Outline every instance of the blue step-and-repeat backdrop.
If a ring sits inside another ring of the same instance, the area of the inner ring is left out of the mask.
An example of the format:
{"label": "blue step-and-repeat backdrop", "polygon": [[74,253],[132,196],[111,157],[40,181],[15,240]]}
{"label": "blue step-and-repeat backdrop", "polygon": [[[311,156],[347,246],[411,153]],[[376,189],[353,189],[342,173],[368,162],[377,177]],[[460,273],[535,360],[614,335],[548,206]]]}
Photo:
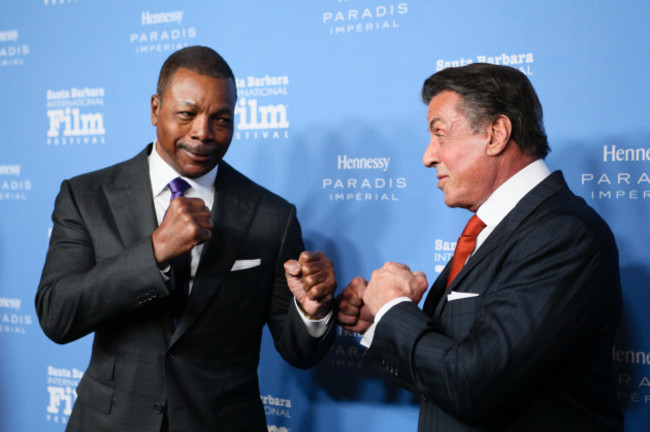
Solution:
{"label": "blue step-and-repeat backdrop", "polygon": [[[551,169],[563,169],[571,188],[596,208],[612,227],[619,245],[624,295],[624,319],[612,353],[617,369],[617,391],[629,431],[650,431],[650,227],[650,84],[650,3],[645,1],[583,0],[276,0],[272,1],[144,0],[0,0],[0,430],[4,432],[63,431],[75,400],[75,389],[89,361],[91,337],[60,347],[47,339],[39,329],[33,302],[48,243],[54,199],[63,179],[130,158],[154,138],[149,105],[162,61],[176,49],[193,44],[211,45],[227,59],[236,74],[239,95],[235,138],[226,159],[244,173],[297,205],[307,247],[325,251],[335,262],[340,289],[357,273],[367,277],[387,260],[404,262],[433,279],[451,257],[454,243],[470,213],[445,207],[433,171],[422,167],[422,154],[428,142],[425,112],[419,93],[424,78],[442,68],[476,62],[507,64],[528,74],[543,103],[552,152],[547,161]],[[411,395],[362,370],[360,336],[340,330],[335,344],[322,363],[310,371],[297,371],[279,359],[268,336],[264,341],[260,371],[262,395],[270,431],[416,431],[418,407]]]}

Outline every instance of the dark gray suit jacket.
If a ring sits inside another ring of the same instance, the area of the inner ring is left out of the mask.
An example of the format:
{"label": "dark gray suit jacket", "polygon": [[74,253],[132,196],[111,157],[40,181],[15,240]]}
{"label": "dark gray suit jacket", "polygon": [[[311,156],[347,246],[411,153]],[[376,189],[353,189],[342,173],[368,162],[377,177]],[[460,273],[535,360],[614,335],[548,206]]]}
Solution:
{"label": "dark gray suit jacket", "polygon": [[[226,163],[221,161],[215,183],[215,200],[212,212],[214,226],[211,239],[204,244],[192,291],[177,329],[173,330],[169,297],[171,281],[165,282],[154,260],[151,236],[157,225],[149,178],[147,157],[151,146],[127,162],[65,181],[55,203],[52,237],[36,299],[37,314],[45,334],[58,343],[67,343],[94,332],[91,362],[77,389],[78,396],[66,430],[102,432],[160,431],[164,411],[168,415],[169,431],[267,431],[257,374],[262,327],[268,322],[277,350],[290,364],[304,369],[313,365],[327,352],[333,338],[332,324],[323,338],[312,338],[302,323],[285,280],[283,262],[297,257],[304,248],[294,206],[244,177]],[[261,259],[261,266],[231,272],[235,260]]]}
{"label": "dark gray suit jacket", "polygon": [[378,324],[373,342],[365,357],[366,366],[412,391],[421,398],[419,431],[538,431],[543,432],[622,431],[622,418],[616,404],[611,350],[620,318],[621,296],[617,248],[612,234],[605,222],[581,199],[570,192],[560,172],[555,172],[525,196],[489,236],[467,263],[450,286],[449,290],[479,295],[447,301],[445,286],[449,270],[448,265],[433,285],[422,311],[412,302],[402,303],[391,309]]}

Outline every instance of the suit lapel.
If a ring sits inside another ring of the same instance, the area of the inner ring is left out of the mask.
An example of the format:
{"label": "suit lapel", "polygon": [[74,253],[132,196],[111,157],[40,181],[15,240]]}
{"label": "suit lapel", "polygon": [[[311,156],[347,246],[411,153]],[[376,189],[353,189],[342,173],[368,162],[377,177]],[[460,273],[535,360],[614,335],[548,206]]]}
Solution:
{"label": "suit lapel", "polygon": [[542,203],[549,198],[562,190],[568,188],[560,171],[556,171],[539,184],[523,197],[506,217],[501,222],[488,237],[483,244],[468,261],[451,285],[449,289],[453,289],[457,284],[461,283],[465,276],[484,259],[489,256],[496,249],[503,245],[507,240]]}
{"label": "suit lapel", "polygon": [[[471,287],[461,285],[466,276],[486,258],[502,245],[521,225],[541,203],[553,195],[568,187],[560,171],[556,171],[549,176],[522,198],[513,209],[492,232],[481,246],[460,271],[449,287],[449,290],[455,290],[457,286],[462,291],[469,291]],[[444,290],[449,272],[449,265],[447,265],[432,287],[430,295],[437,294],[438,298],[433,297],[431,300],[427,297],[424,310],[431,315],[435,323],[439,319],[446,303],[446,296],[440,294],[440,285]]]}
{"label": "suit lapel", "polygon": [[437,279],[435,280],[428,293],[424,303],[423,310],[426,314],[430,316],[434,316],[434,311],[441,302],[441,300],[446,291],[445,287],[449,271],[449,264],[443,270]]}
{"label": "suit lapel", "polygon": [[152,146],[148,147],[132,159],[124,163],[115,174],[114,181],[103,185],[104,191],[116,224],[117,229],[124,244],[129,245],[151,235],[157,226],[157,221],[152,197],[151,184],[149,180],[149,169],[147,157]]}
{"label": "suit lapel", "polygon": [[[118,231],[123,244],[127,246],[152,235],[158,225],[154,205],[149,172],[148,156],[153,148],[151,144],[132,159],[124,163],[115,173],[113,181],[104,185],[103,188]],[[173,330],[170,316],[161,314],[161,324],[168,334]]]}
{"label": "suit lapel", "polygon": [[260,197],[259,193],[250,182],[226,163],[222,161],[219,165],[218,175],[215,181],[215,198],[212,211],[212,219],[214,224],[211,239],[205,243],[195,277],[191,293],[178,326],[172,337],[170,344],[174,344],[192,325],[214,296],[218,292],[234,263],[239,249],[246,237],[258,208]]}

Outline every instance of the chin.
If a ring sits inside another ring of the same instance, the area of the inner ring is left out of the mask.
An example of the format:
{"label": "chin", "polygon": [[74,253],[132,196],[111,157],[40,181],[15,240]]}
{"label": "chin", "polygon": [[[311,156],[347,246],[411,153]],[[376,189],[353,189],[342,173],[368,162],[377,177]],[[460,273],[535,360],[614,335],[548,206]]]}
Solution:
{"label": "chin", "polygon": [[457,206],[457,205],[454,200],[446,196],[445,195],[444,201],[447,206],[452,208]]}
{"label": "chin", "polygon": [[181,175],[188,178],[198,178],[210,171],[208,170],[186,170],[182,172],[181,171]]}
{"label": "chin", "polygon": [[211,164],[207,165],[193,165],[185,167],[181,172],[182,175],[189,178],[197,178],[202,176],[206,174],[212,170],[218,163]]}

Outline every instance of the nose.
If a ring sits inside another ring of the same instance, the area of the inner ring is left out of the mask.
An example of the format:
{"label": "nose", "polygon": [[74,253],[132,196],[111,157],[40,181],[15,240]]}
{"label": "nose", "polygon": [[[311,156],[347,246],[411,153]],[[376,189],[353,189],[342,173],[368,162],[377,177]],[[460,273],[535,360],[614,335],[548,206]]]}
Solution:
{"label": "nose", "polygon": [[214,140],[214,134],[213,127],[212,123],[207,115],[197,115],[192,123],[192,128],[191,130],[192,138],[204,142],[208,142]]}
{"label": "nose", "polygon": [[435,140],[435,137],[431,137],[430,141],[423,155],[423,164],[427,167],[434,167],[439,163],[438,156],[438,145]]}

